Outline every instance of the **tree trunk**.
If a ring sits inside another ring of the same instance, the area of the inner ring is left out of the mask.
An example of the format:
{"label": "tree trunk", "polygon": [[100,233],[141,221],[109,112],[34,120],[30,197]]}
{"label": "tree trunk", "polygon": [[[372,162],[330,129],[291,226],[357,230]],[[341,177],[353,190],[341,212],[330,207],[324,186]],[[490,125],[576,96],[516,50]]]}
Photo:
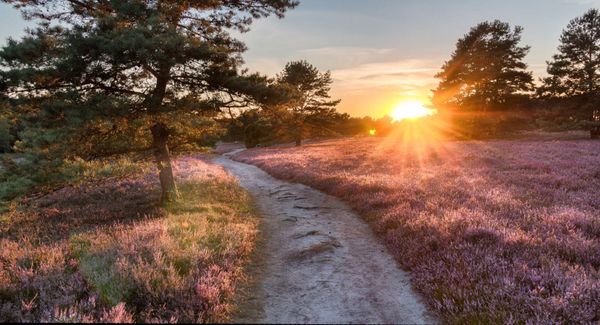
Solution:
{"label": "tree trunk", "polygon": [[175,202],[179,197],[179,195],[173,174],[170,155],[167,143],[169,135],[169,131],[164,123],[158,122],[150,127],[153,139],[153,150],[156,162],[159,172],[159,176],[161,188],[161,205],[170,202]]}
{"label": "tree trunk", "polygon": [[592,99],[588,99],[589,104],[592,108],[590,113],[589,121],[591,122],[590,137],[592,139],[600,139],[600,126],[597,124],[600,123],[600,111],[595,108],[598,107],[598,101],[593,98]]}
{"label": "tree trunk", "polygon": [[244,129],[244,143],[246,148],[254,148],[258,146],[260,139],[260,132],[259,128],[255,125],[251,124]]}
{"label": "tree trunk", "polygon": [[[295,132],[295,146],[297,146],[297,147],[302,145],[303,129],[303,125],[301,121],[296,121]],[[296,118],[299,119],[299,117]]]}

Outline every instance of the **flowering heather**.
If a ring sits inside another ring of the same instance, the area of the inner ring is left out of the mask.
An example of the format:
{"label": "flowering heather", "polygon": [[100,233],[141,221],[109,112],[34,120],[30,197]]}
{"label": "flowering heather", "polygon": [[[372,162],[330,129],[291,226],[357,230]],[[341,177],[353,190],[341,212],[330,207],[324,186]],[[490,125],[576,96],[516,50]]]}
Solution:
{"label": "flowering heather", "polygon": [[14,207],[0,219],[0,321],[107,322],[201,322],[226,320],[232,310],[231,301],[245,262],[253,249],[257,226],[247,195],[223,169],[199,158],[184,157],[176,160],[174,169],[178,176],[182,198],[181,202],[163,209],[156,206],[160,192],[156,176],[149,174],[67,187],[33,200],[21,207]]}
{"label": "flowering heather", "polygon": [[369,222],[401,265],[413,273],[413,284],[426,298],[430,307],[447,323],[600,323],[600,141],[578,141],[407,142],[370,138],[329,141],[297,148],[253,149],[238,154],[234,159],[257,165],[277,177],[309,185],[344,199]]}
{"label": "flowering heather", "polygon": [[238,149],[242,149],[245,148],[244,144],[239,142],[235,142],[231,143],[221,143],[217,144],[216,148],[213,149],[213,152],[217,154],[222,154],[230,152]]}

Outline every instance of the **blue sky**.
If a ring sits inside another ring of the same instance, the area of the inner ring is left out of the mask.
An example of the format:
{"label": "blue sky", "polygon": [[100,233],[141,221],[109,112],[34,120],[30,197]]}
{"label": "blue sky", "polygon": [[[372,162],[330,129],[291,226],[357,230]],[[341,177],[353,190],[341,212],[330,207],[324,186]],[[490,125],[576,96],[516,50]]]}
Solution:
{"label": "blue sky", "polygon": [[[600,8],[600,0],[505,0],[501,1],[453,0],[302,0],[300,6],[290,12],[282,20],[272,17],[255,22],[251,31],[240,36],[250,49],[245,55],[247,65],[251,70],[273,75],[279,71],[287,61],[305,59],[324,70],[331,70],[335,81],[333,95],[342,99],[340,110],[358,116],[368,115],[379,116],[386,114],[401,101],[412,99],[425,100],[430,94],[429,90],[435,87],[436,81],[433,76],[451,53],[458,38],[465,34],[472,26],[482,21],[498,19],[524,27],[523,43],[533,47],[525,60],[538,78],[545,73],[545,62],[555,53],[561,31],[571,19],[584,13],[588,8]],[[4,4],[0,4],[0,43],[10,36],[19,37],[26,25],[18,12]]]}

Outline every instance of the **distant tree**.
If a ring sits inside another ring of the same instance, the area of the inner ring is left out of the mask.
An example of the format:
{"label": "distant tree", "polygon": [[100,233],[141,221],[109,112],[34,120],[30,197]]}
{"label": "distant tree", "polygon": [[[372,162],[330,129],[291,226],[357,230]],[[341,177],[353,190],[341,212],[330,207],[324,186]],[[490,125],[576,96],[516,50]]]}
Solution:
{"label": "distant tree", "polygon": [[[230,35],[231,30],[246,32],[253,19],[274,14],[281,17],[298,3],[293,0],[212,0],[208,1],[146,0],[102,1],[94,0],[3,0],[22,10],[25,17],[38,22],[38,26],[20,41],[12,40],[0,51],[0,86],[14,96],[35,99],[39,106],[36,123],[43,130],[98,130],[97,138],[102,139],[106,133],[123,128],[148,129],[152,136],[152,147],[159,171],[163,202],[177,199],[177,190],[173,176],[168,144],[170,135],[177,133],[176,125],[183,125],[208,111],[215,111],[228,106],[247,106],[249,101],[266,101],[272,92],[265,78],[255,74],[240,73],[241,55],[246,47]],[[179,122],[171,123],[176,118]]]}
{"label": "distant tree", "polygon": [[435,76],[441,80],[438,86],[434,91],[433,98],[434,105],[439,108],[447,107],[464,111],[485,111],[497,109],[505,106],[513,96],[519,93],[533,90],[532,73],[526,70],[527,66],[523,61],[529,50],[529,46],[519,46],[521,39],[522,28],[517,26],[512,29],[508,23],[496,20],[492,22],[484,22],[475,26],[462,38],[457,41],[456,48],[449,61],[445,62],[441,71]]}
{"label": "distant tree", "polygon": [[272,129],[270,123],[269,119],[265,117],[259,109],[255,109],[251,110],[248,110],[241,113],[237,120],[243,133],[243,138],[246,148],[253,148],[257,146],[263,141],[267,135],[268,137],[267,131]]}
{"label": "distant tree", "polygon": [[292,98],[287,106],[286,115],[287,123],[294,135],[295,145],[300,146],[307,132],[311,130],[322,130],[332,123],[337,117],[336,107],[340,102],[340,100],[331,100],[329,93],[331,88],[332,80],[330,72],[321,73],[317,68],[306,61],[294,61],[287,64],[284,69],[277,79],[279,84],[283,87],[287,88]]}
{"label": "distant tree", "polygon": [[571,20],[566,29],[562,31],[558,53],[553,56],[553,60],[548,62],[547,72],[550,76],[542,79],[543,83],[538,90],[538,94],[543,97],[574,98],[580,98],[582,103],[576,106],[578,119],[584,120],[591,133],[591,138],[600,138],[600,12],[596,9],[591,9],[582,16]]}
{"label": "distant tree", "polygon": [[352,117],[348,113],[339,114],[335,119],[334,125],[332,128],[336,133],[345,136],[352,136],[362,134],[368,134],[369,129],[364,122],[364,118]]}

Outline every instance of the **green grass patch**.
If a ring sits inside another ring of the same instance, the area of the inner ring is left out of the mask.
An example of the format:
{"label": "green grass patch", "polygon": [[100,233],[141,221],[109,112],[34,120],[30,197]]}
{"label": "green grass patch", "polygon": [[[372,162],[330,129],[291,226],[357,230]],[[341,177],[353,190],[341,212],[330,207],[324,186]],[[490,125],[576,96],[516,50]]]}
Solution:
{"label": "green grass patch", "polygon": [[139,173],[150,170],[152,167],[152,163],[135,161],[127,157],[121,157],[108,160],[93,160],[89,161],[77,157],[73,159],[64,161],[60,168],[60,173],[62,178],[70,183],[81,181],[84,181],[100,179],[108,177],[123,176]]}
{"label": "green grass patch", "polygon": [[85,160],[77,157],[72,159],[61,161],[44,160],[30,155],[14,154],[0,154],[0,213],[4,213],[11,201],[32,192],[52,188],[58,185],[67,185],[101,179],[109,177],[120,177],[149,171],[152,167],[152,163],[148,162],[135,161],[126,156],[100,160]]}
{"label": "green grass patch", "polygon": [[115,227],[109,231],[80,234],[70,238],[71,248],[79,263],[79,268],[87,280],[98,293],[103,303],[115,306],[123,301],[138,321],[169,321],[174,319],[187,322],[209,322],[226,320],[229,314],[236,283],[242,276],[242,270],[254,248],[258,224],[249,195],[232,179],[212,178],[180,185],[181,200],[166,207],[166,218],[140,221],[132,225]]}

